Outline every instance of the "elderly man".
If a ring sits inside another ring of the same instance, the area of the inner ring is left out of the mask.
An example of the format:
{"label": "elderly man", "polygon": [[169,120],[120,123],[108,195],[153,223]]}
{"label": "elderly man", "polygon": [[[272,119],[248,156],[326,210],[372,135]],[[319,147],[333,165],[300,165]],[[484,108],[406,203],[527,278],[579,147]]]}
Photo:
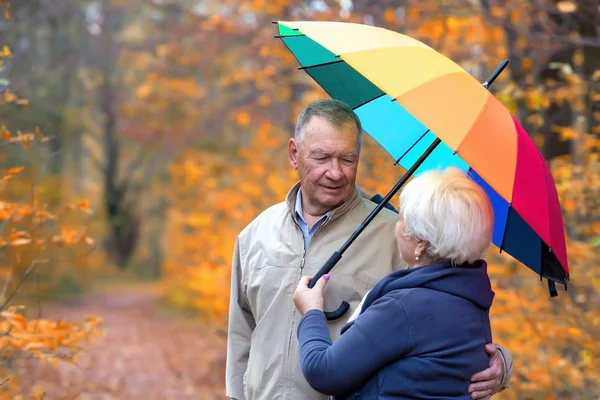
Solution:
{"label": "elderly man", "polygon": [[[373,202],[362,197],[355,184],[361,145],[362,128],[358,117],[347,105],[335,100],[320,100],[308,105],[299,116],[293,138],[289,140],[288,155],[291,166],[298,171],[299,181],[289,192],[286,201],[272,206],[263,212],[240,233],[236,241],[232,268],[226,375],[226,396],[238,400],[325,400],[326,396],[313,390],[305,380],[300,368],[296,330],[300,316],[294,305],[293,294],[302,275],[314,275],[334,251],[338,249],[375,207]],[[335,308],[344,300],[350,302],[352,312],[368,290],[402,263],[394,236],[395,225],[399,215],[384,208],[349,248],[333,271],[335,275],[324,296],[325,309]],[[490,344],[486,346],[490,359],[490,367],[474,376],[470,391],[474,399],[486,399],[507,385],[512,372],[512,361],[509,353]],[[333,341],[337,339],[346,317],[327,324]]]}

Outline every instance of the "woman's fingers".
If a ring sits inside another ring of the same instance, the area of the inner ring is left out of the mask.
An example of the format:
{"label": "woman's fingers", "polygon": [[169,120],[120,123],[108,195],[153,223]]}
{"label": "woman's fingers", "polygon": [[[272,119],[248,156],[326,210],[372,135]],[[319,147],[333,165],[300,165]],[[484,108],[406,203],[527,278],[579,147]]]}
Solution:
{"label": "woman's fingers", "polygon": [[315,285],[314,289],[318,288],[321,292],[324,289],[330,277],[329,274],[325,274],[319,279]]}

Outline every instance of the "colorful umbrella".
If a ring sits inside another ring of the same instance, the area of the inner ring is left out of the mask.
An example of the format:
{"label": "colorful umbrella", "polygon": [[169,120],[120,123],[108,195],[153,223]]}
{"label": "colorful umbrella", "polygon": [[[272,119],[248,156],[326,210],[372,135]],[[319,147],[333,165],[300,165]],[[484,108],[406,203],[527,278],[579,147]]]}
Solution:
{"label": "colorful umbrella", "polygon": [[[416,39],[386,29],[360,24],[337,22],[278,21],[278,36],[294,55],[303,69],[333,98],[340,100],[351,106],[360,118],[364,129],[404,168],[417,174],[432,168],[455,166],[465,171],[485,189],[494,207],[493,243],[550,282],[551,294],[555,293],[554,281],[566,285],[569,273],[561,209],[553,178],[545,161],[527,133],[504,106],[487,90],[489,82],[481,84],[455,62]],[[427,148],[431,154],[425,154]]]}

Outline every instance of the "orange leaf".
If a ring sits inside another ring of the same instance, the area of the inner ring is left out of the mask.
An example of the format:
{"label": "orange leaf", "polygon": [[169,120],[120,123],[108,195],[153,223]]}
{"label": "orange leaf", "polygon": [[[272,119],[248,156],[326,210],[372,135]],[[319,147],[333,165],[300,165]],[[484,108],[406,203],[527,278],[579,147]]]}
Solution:
{"label": "orange leaf", "polygon": [[21,314],[17,314],[15,313],[12,317],[10,322],[17,327],[23,330],[26,330],[27,326],[27,320]]}
{"label": "orange leaf", "polygon": [[511,21],[514,23],[518,23],[521,19],[521,15],[520,11],[516,10],[512,11],[511,10],[510,17]]}
{"label": "orange leaf", "polygon": [[7,174],[11,174],[12,175],[16,174],[20,172],[25,168],[23,167],[12,167],[14,168],[10,168],[7,172]]}
{"label": "orange leaf", "polygon": [[248,113],[244,112],[237,114],[236,119],[237,124],[243,127],[245,127],[249,125],[250,121],[250,116]]}
{"label": "orange leaf", "polygon": [[570,336],[579,337],[582,335],[582,331],[576,328],[571,327],[567,329]]}
{"label": "orange leaf", "polygon": [[0,133],[3,139],[10,141],[11,137],[12,137],[10,133],[6,128],[7,127],[2,126],[1,128],[0,126]]}
{"label": "orange leaf", "polygon": [[584,59],[584,54],[582,50],[581,49],[577,49],[574,53],[573,57],[573,61],[574,65],[579,66],[583,65]]}
{"label": "orange leaf", "polygon": [[13,94],[7,90],[4,94],[4,97],[5,101],[10,103],[14,102],[18,100],[18,97]]}
{"label": "orange leaf", "polygon": [[394,9],[390,7],[387,7],[385,11],[383,17],[386,22],[390,23],[394,23],[396,20],[396,14]]}
{"label": "orange leaf", "polygon": [[553,126],[553,131],[557,132],[560,136],[563,141],[576,139],[580,137],[581,133],[574,129],[569,127],[561,127],[555,126],[554,128]]}
{"label": "orange leaf", "polygon": [[151,90],[150,85],[145,84],[137,88],[136,93],[136,94],[139,98],[143,99],[149,96],[151,92]]}
{"label": "orange leaf", "polygon": [[10,241],[15,240],[21,238],[28,238],[29,236],[29,234],[27,232],[23,231],[15,231],[10,233]]}
{"label": "orange leaf", "polygon": [[571,212],[575,209],[575,203],[571,198],[563,203],[563,206],[566,211]]}

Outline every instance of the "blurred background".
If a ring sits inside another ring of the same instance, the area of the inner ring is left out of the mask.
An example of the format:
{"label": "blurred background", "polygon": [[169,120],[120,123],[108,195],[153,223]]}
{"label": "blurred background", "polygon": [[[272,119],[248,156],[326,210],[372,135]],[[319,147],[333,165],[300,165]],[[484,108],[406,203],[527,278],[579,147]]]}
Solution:
{"label": "blurred background", "polygon": [[[263,209],[282,200],[297,178],[287,163],[286,147],[300,109],[312,100],[327,96],[305,74],[276,35],[272,21],[294,19],[351,21],[384,27],[413,36],[455,60],[482,82],[503,59],[511,61],[492,90],[532,135],[552,170],[562,203],[572,281],[551,300],[546,283],[527,268],[491,249],[488,259],[496,296],[492,313],[494,341],[507,347],[515,358],[512,388],[494,397],[500,399],[600,399],[600,4],[595,0],[27,0],[0,0],[0,328],[0,399],[223,399],[230,264],[236,234]],[[385,194],[403,172],[373,140],[366,136],[358,184],[366,192]]]}

